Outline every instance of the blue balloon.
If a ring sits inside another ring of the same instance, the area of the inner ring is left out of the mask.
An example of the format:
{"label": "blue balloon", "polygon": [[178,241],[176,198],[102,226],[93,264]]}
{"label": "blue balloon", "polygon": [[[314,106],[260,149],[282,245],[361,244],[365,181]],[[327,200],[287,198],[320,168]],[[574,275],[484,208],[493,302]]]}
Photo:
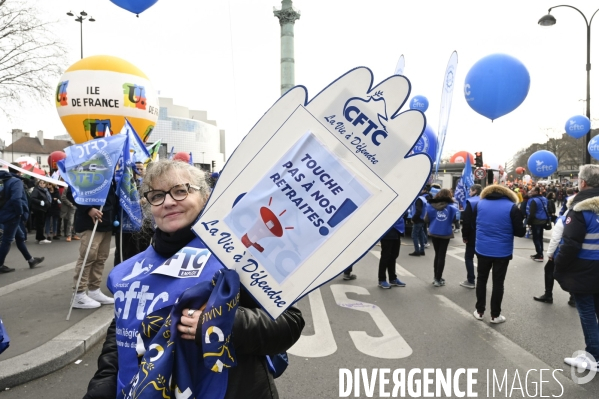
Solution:
{"label": "blue balloon", "polygon": [[492,120],[507,114],[515,109],[523,102],[527,95],[530,87],[530,75],[523,63],[511,56],[503,54],[494,54],[483,58],[473,65],[465,78],[464,92],[466,100],[471,108],[478,113]]}
{"label": "blue balloon", "polygon": [[437,136],[433,129],[427,124],[423,133],[413,148],[413,153],[427,153],[431,158],[434,163],[436,158],[437,144]]}
{"label": "blue balloon", "polygon": [[154,5],[158,0],[110,0],[111,2],[120,7],[135,14],[139,14]]}
{"label": "blue balloon", "polygon": [[423,96],[419,95],[417,95],[412,98],[410,102],[410,109],[420,110],[418,111],[424,112],[428,109],[429,103],[427,98]]}
{"label": "blue balloon", "polygon": [[588,145],[588,151],[591,156],[592,157],[597,160],[599,160],[599,136],[594,136],[590,141]]}
{"label": "blue balloon", "polygon": [[558,161],[556,156],[552,152],[544,150],[540,150],[532,154],[529,158],[527,163],[530,173],[540,177],[547,177],[556,172],[558,167]]}
{"label": "blue balloon", "polygon": [[573,137],[577,139],[582,137],[589,132],[591,126],[590,121],[586,116],[580,115],[571,117],[566,123],[565,128],[566,133]]}

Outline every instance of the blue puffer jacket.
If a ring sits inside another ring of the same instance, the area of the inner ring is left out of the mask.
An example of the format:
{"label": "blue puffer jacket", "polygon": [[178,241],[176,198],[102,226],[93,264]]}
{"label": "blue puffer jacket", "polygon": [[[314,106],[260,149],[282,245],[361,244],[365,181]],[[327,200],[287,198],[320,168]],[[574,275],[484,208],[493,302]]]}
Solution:
{"label": "blue puffer jacket", "polygon": [[3,194],[6,200],[5,204],[0,209],[0,223],[6,223],[19,218],[25,222],[29,216],[28,199],[21,178],[14,175],[4,170],[0,170],[0,180],[2,180],[4,184]]}
{"label": "blue puffer jacket", "polygon": [[474,215],[476,235],[475,252],[481,256],[504,259],[512,259],[514,243],[514,236],[522,237],[525,235],[526,229],[523,224],[523,215],[517,205],[518,199],[515,193],[503,186],[499,185],[492,185],[487,187],[481,192],[480,199],[474,210]]}

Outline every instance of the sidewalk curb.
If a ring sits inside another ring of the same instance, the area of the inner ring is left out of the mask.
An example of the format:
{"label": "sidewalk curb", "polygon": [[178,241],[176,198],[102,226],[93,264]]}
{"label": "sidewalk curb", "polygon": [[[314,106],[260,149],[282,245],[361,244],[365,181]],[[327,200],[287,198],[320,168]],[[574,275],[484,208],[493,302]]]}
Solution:
{"label": "sidewalk curb", "polygon": [[114,317],[114,306],[104,306],[71,327],[48,342],[35,349],[20,355],[0,362],[0,391],[25,383],[56,371],[76,360],[98,342],[104,339],[107,329]]}

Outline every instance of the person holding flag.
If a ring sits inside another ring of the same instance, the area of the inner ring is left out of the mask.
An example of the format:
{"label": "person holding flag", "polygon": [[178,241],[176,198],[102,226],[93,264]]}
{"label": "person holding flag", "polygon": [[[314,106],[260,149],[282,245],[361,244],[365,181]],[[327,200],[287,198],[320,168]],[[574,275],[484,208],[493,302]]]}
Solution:
{"label": "person holding flag", "polygon": [[128,140],[123,149],[122,159],[118,161],[121,168],[115,178],[117,185],[117,195],[119,199],[119,228],[116,235],[116,249],[114,257],[114,264],[116,265],[146,249],[150,242],[152,231],[151,226],[142,226],[142,214],[139,191],[145,172],[144,163],[152,157],[131,125],[127,120],[120,134],[128,135]]}
{"label": "person holding flag", "polygon": [[82,232],[79,257],[76,263],[74,279],[74,295],[71,306],[75,308],[86,309],[98,308],[103,304],[113,304],[115,300],[102,293],[100,289],[105,263],[108,258],[113,228],[118,200],[116,196],[116,185],[113,178],[116,164],[128,140],[127,135],[118,135],[95,139],[90,142],[71,146],[65,149],[67,157],[57,163],[62,177],[70,187],[68,199],[78,205],[75,214],[75,231]]}

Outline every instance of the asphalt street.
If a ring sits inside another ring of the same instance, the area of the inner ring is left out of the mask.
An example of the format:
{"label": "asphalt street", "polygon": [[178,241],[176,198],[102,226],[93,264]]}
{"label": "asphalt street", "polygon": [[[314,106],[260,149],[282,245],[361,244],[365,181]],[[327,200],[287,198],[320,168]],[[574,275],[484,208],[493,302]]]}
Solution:
{"label": "asphalt street", "polygon": [[[398,276],[408,286],[383,290],[377,286],[378,258],[380,247],[376,246],[353,268],[358,278],[350,282],[337,277],[297,303],[305,315],[306,325],[301,339],[290,351],[290,367],[276,382],[281,398],[388,397],[396,387],[400,396],[402,384],[394,384],[392,374],[399,380],[404,375],[404,397],[425,396],[426,369],[432,369],[432,381],[426,387],[436,397],[459,397],[462,390],[466,397],[538,397],[599,398],[599,376],[582,385],[574,383],[569,366],[562,359],[585,347],[577,310],[567,305],[568,295],[556,285],[553,305],[533,301],[532,296],[543,293],[543,264],[529,260],[533,245],[531,240],[517,238],[514,256],[508,269],[502,314],[507,317],[507,323],[490,325],[488,310],[483,321],[474,320],[475,291],[458,286],[465,278],[462,243],[458,239],[451,240],[444,276],[447,286],[435,288],[432,284],[434,250],[430,247],[424,257],[409,257],[412,250],[411,240],[404,238],[397,264]],[[18,330],[12,330],[13,343],[0,360],[25,352],[36,345],[35,340],[59,332],[60,328],[27,318],[28,308],[35,306],[48,306],[57,324],[62,324],[69,307],[71,270],[60,271],[77,257],[78,244],[62,242],[43,247],[30,247],[35,257],[42,251],[48,259],[43,268],[28,270],[26,264],[18,265],[16,247],[9,256],[10,265],[19,268],[16,272],[0,276],[0,289],[23,279],[40,276],[40,281],[0,297],[0,313],[5,321],[18,320]],[[82,397],[93,373],[100,345],[96,345],[75,363],[51,374],[0,393],[1,398],[43,397],[47,398]],[[448,368],[451,377],[449,394],[435,394],[436,382]],[[73,311],[72,317],[86,317],[90,311]],[[409,383],[409,373],[423,385]],[[468,384],[473,395],[467,395]]]}

